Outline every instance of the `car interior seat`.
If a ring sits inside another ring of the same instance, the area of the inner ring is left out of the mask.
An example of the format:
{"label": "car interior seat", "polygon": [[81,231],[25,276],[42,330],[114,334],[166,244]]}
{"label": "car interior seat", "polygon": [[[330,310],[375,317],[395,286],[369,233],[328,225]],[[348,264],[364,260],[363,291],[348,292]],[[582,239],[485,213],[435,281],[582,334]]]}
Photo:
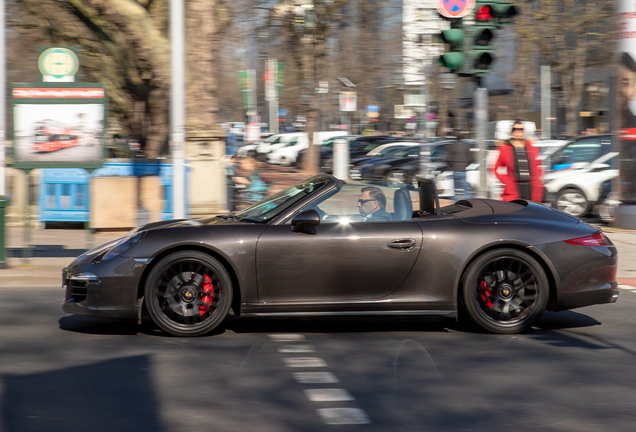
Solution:
{"label": "car interior seat", "polygon": [[412,203],[409,192],[405,188],[401,188],[394,192],[393,201],[394,211],[393,216],[394,220],[398,221],[402,221],[411,220],[413,214],[413,210]]}

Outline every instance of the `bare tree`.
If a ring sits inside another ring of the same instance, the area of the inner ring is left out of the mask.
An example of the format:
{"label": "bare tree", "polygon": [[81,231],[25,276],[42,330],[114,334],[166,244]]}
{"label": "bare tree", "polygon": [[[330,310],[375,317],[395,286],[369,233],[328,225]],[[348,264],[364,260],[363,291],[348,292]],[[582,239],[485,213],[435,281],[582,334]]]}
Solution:
{"label": "bare tree", "polygon": [[[168,130],[168,109],[170,78],[170,42],[168,36],[168,0],[17,0],[15,5],[16,15],[26,19],[8,21],[8,27],[20,34],[36,35],[35,39],[58,45],[75,46],[82,48],[81,58],[84,78],[89,81],[105,83],[109,97],[111,111],[124,120],[129,132],[145,140],[145,152],[150,157],[156,157],[167,142]],[[187,26],[188,94],[188,126],[193,127],[215,123],[217,110],[214,60],[218,47],[218,36],[227,24],[227,16],[221,0],[188,0],[186,11]]]}
{"label": "bare tree", "polygon": [[515,28],[521,38],[527,40],[539,49],[539,54],[544,63],[551,66],[553,72],[560,74],[566,102],[567,133],[571,135],[576,134],[578,108],[583,94],[585,71],[587,67],[608,64],[612,59],[616,38],[615,12],[617,0],[607,0],[600,2],[593,0],[526,0],[518,2],[527,18],[516,23]]}

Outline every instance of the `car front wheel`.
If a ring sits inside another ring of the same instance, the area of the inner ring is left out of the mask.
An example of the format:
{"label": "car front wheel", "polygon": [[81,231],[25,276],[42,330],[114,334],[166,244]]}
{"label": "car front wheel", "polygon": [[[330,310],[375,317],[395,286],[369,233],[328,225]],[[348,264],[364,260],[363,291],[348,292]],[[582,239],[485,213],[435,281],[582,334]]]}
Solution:
{"label": "car front wheel", "polygon": [[581,218],[587,214],[589,206],[588,201],[584,193],[577,189],[569,188],[570,189],[565,189],[559,192],[554,203],[554,207],[573,216]]}
{"label": "car front wheel", "polygon": [[151,271],[147,279],[144,294],[148,311],[155,324],[166,332],[176,336],[198,336],[210,332],[222,322],[227,315],[232,302],[232,283],[227,271],[218,261],[206,254],[194,251],[182,251],[170,255],[162,259]]}
{"label": "car front wheel", "polygon": [[476,259],[468,268],[462,279],[462,292],[463,306],[471,321],[480,327],[492,333],[507,334],[522,332],[528,328],[541,317],[547,305],[549,294],[549,286],[547,276],[539,263],[526,253],[513,249],[498,249],[486,253]]}

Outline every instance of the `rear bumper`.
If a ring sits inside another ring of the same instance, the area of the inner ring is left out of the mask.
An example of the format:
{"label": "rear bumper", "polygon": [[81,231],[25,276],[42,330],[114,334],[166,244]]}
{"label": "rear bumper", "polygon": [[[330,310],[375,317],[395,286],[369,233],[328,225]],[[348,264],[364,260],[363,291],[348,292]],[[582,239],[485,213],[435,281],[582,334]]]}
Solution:
{"label": "rear bumper", "polygon": [[562,295],[560,305],[560,309],[570,309],[599,304],[614,303],[617,301],[619,294],[616,281],[605,285],[598,289],[584,292],[571,293]]}

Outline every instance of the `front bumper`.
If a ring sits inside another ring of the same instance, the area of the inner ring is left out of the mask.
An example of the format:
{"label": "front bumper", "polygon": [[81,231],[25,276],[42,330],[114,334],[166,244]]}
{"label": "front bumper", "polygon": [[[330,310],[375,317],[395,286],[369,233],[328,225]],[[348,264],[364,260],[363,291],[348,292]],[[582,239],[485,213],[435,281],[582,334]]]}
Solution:
{"label": "front bumper", "polygon": [[95,263],[85,259],[77,260],[62,272],[62,284],[65,291],[65,296],[61,306],[63,310],[68,313],[102,318],[123,319],[137,320],[138,311],[137,311],[140,281],[145,270],[150,261],[121,257],[116,257],[109,260]]}

